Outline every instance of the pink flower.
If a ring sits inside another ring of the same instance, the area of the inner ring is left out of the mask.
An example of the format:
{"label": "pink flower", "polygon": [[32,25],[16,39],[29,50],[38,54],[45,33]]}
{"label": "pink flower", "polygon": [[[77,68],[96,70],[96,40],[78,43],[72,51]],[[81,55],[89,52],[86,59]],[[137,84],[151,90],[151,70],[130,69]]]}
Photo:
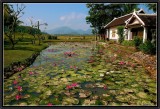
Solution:
{"label": "pink flower", "polygon": [[52,65],[57,66],[57,64],[55,63]]}
{"label": "pink flower", "polygon": [[34,72],[29,72],[30,75],[34,74],[32,73]]}
{"label": "pink flower", "polygon": [[107,88],[107,86],[105,84],[103,88],[106,90]]}
{"label": "pink flower", "polygon": [[70,85],[66,86],[66,89],[71,89],[72,87],[73,86]]}
{"label": "pink flower", "polygon": [[17,71],[21,71],[22,70],[21,66],[20,68],[17,68]]}
{"label": "pink flower", "polygon": [[74,66],[74,70],[75,69],[78,67]]}
{"label": "pink flower", "polygon": [[118,63],[121,65],[124,65],[126,63],[122,61]]}
{"label": "pink flower", "polygon": [[46,104],[49,106],[53,106],[53,104],[51,103]]}
{"label": "pink flower", "polygon": [[22,91],[22,87],[20,86],[17,87],[18,91]]}
{"label": "pink flower", "polygon": [[18,83],[15,79],[13,82],[14,86],[15,85]]}
{"label": "pink flower", "polygon": [[73,87],[75,87],[79,84],[75,83],[72,83],[71,86]]}
{"label": "pink flower", "polygon": [[71,69],[74,67],[70,66]]}
{"label": "pink flower", "polygon": [[18,94],[17,96],[16,94],[16,100],[19,100],[21,97],[22,96]]}

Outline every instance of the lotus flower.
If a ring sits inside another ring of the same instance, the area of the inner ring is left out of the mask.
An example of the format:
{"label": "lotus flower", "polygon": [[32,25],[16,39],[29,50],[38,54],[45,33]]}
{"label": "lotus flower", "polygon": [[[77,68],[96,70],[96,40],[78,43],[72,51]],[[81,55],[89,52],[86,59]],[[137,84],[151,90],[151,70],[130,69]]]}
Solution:
{"label": "lotus flower", "polygon": [[18,91],[22,91],[22,87],[20,86],[17,87]]}
{"label": "lotus flower", "polygon": [[71,86],[73,87],[75,87],[79,84],[75,83],[72,83]]}
{"label": "lotus flower", "polygon": [[53,104],[52,103],[48,103],[47,106],[53,106]]}
{"label": "lotus flower", "polygon": [[18,83],[15,79],[13,82],[14,86],[15,85]]}
{"label": "lotus flower", "polygon": [[122,61],[118,63],[121,65],[124,65],[126,63]]}
{"label": "lotus flower", "polygon": [[69,85],[65,88],[67,89],[71,89],[72,87],[73,86]]}
{"label": "lotus flower", "polygon": [[33,75],[33,72],[30,71],[29,74],[32,75]]}
{"label": "lotus flower", "polygon": [[107,86],[105,84],[103,88],[106,90],[107,88]]}
{"label": "lotus flower", "polygon": [[16,100],[19,100],[21,97],[22,96],[18,94],[17,96],[16,94]]}
{"label": "lotus flower", "polygon": [[71,69],[74,67],[70,66]]}

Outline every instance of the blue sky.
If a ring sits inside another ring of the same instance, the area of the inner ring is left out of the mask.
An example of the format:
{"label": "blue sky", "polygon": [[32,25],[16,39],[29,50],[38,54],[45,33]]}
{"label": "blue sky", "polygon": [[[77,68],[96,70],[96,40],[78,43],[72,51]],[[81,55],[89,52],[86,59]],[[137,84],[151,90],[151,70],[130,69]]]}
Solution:
{"label": "blue sky", "polygon": [[[29,26],[30,24],[29,18],[30,19],[31,19],[35,22],[39,20],[41,24],[46,22],[48,25],[46,29],[47,30],[53,29],[58,27],[67,26],[74,29],[79,29],[86,30],[90,28],[90,25],[86,23],[85,17],[87,16],[89,9],[87,8],[85,3],[25,3],[26,8],[24,10],[25,14],[19,19],[21,20],[25,23],[24,24]],[[140,5],[139,8],[143,8],[146,13],[153,13],[152,11],[148,11],[148,10],[144,5]],[[42,26],[40,28],[41,30],[45,30],[43,29],[46,27]]]}

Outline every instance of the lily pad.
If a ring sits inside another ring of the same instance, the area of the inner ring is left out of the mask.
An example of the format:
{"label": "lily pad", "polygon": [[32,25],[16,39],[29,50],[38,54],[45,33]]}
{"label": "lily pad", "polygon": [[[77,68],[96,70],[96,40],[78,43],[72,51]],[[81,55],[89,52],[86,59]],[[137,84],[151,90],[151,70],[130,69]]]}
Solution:
{"label": "lily pad", "polygon": [[136,94],[137,96],[144,99],[144,98],[148,98],[147,94],[143,92],[140,92]]}

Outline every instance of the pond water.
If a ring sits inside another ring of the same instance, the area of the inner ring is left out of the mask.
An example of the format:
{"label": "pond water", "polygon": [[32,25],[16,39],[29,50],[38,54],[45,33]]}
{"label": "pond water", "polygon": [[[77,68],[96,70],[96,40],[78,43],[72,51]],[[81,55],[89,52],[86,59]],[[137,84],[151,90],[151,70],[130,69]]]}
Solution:
{"label": "pond water", "polygon": [[[100,47],[96,47],[90,43],[68,43],[70,42],[65,43],[61,42],[61,43],[54,44],[43,50],[31,66],[22,71],[15,74],[4,82],[4,105],[24,105],[30,106],[37,105],[35,106],[58,105],[104,105],[113,106],[120,105],[124,106],[128,105],[135,106],[155,106],[157,103],[156,81],[151,78],[143,67],[132,60],[128,58],[123,58],[117,55],[111,50]],[[21,74],[21,76],[18,75]]]}

